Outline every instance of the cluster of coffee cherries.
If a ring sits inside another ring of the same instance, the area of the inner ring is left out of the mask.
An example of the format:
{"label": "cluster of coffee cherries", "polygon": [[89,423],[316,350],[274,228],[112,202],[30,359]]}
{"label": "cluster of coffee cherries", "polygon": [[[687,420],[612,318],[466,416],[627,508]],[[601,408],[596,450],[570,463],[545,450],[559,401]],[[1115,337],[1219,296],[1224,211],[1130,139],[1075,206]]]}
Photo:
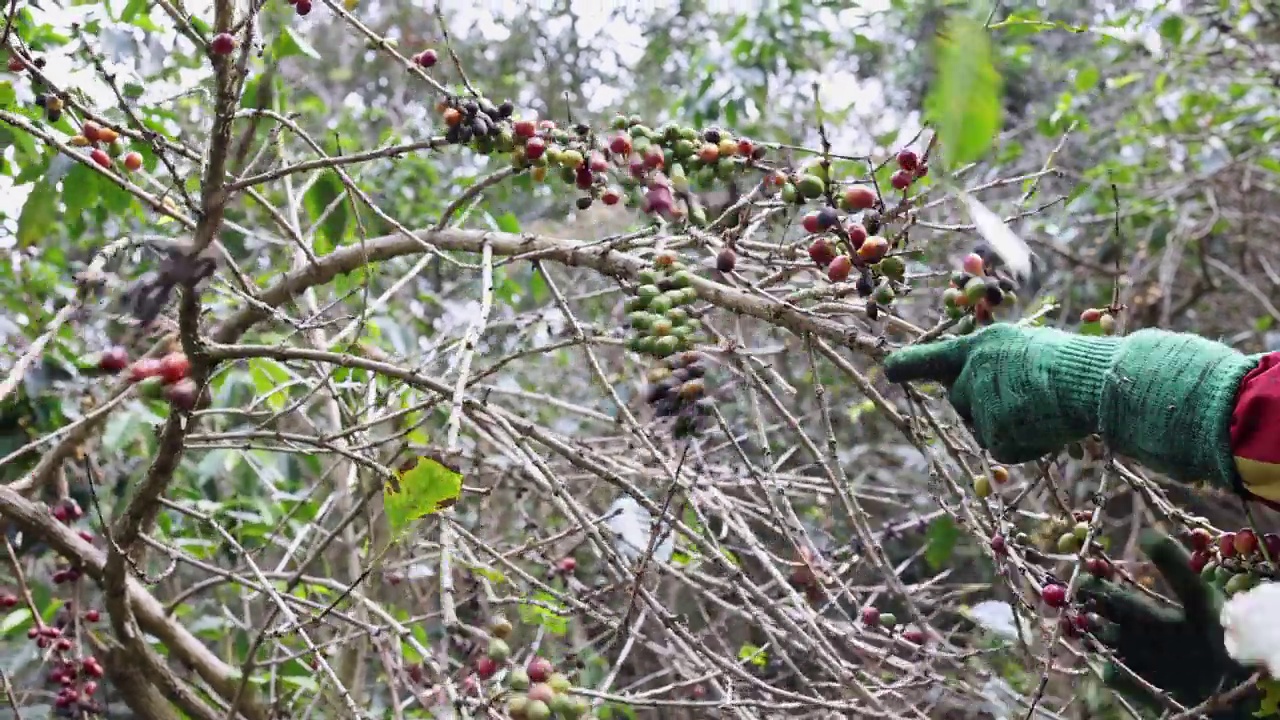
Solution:
{"label": "cluster of coffee cherries", "polygon": [[[56,123],[61,120],[65,107],[65,103],[62,97],[56,93],[48,90],[40,78],[34,77],[32,81],[32,89],[35,94],[35,104],[43,110],[46,120],[50,123]],[[12,55],[8,62],[9,72],[20,73],[28,69],[28,64],[23,59],[16,55]],[[36,68],[43,69],[46,64],[45,58],[34,58],[33,63]]]}
{"label": "cluster of coffee cherries", "polygon": [[[616,116],[609,134],[599,134],[583,122],[564,127],[549,119],[514,118],[510,101],[497,106],[484,99],[460,100],[446,97],[436,106],[448,128],[446,139],[452,143],[469,145],[482,154],[509,154],[514,167],[529,170],[534,181],[543,182],[552,177],[583,191],[576,201],[577,208],[586,210],[598,200],[609,206],[620,204],[629,192],[632,204],[645,212],[668,220],[687,219],[701,226],[707,223],[705,210],[689,192],[694,187],[707,188],[752,166],[765,155],[765,150],[747,138],[736,138],[721,128],[696,129],[669,123],[653,130],[638,116]],[[438,63],[438,53],[428,49],[413,57],[418,65],[428,69]]]}
{"label": "cluster of coffee cherries", "polygon": [[[554,663],[545,657],[533,656],[524,667],[511,667],[504,677],[497,679],[501,686],[492,697],[506,695],[506,709],[509,716],[516,720],[578,720],[589,719],[590,706],[586,699],[572,695],[573,685],[567,675],[557,671]],[[473,671],[464,678],[463,689],[465,694],[474,696],[481,695],[481,684],[491,680],[510,664],[512,651],[508,643],[515,628],[505,616],[497,615],[489,622],[488,629],[490,636],[488,647],[473,663]],[[416,666],[410,669],[410,677],[416,681],[422,680],[422,670]]]}
{"label": "cluster of coffee cherries", "polygon": [[921,629],[913,627],[900,625],[897,617],[893,613],[883,612],[873,606],[868,606],[862,610],[860,618],[863,625],[873,628],[882,628],[892,633],[898,634],[906,641],[916,645],[922,645],[925,641],[925,635]]}
{"label": "cluster of coffee cherries", "polygon": [[981,253],[974,252],[964,256],[961,269],[952,275],[949,287],[944,291],[943,302],[946,316],[957,321],[954,329],[957,334],[964,335],[970,333],[978,326],[987,325],[994,322],[994,309],[1002,304],[1012,304],[1016,299],[1013,282],[1009,278],[990,273]]}
{"label": "cluster of coffee cherries", "polygon": [[[446,97],[436,106],[448,128],[445,136],[447,141],[454,144],[473,144],[480,153],[509,152],[514,149],[514,137],[508,121],[515,109],[509,100],[496,106],[486,99],[465,99]],[[419,64],[428,57],[425,52],[417,56]]]}
{"label": "cluster of coffee cherries", "polygon": [[[50,513],[53,518],[62,524],[70,527],[83,518],[85,514],[83,509],[75,499],[66,497],[54,504],[50,509]],[[55,570],[52,574],[51,579],[54,584],[72,583],[80,579],[82,571],[78,565],[66,565]],[[87,531],[81,530],[78,534],[87,542],[93,543],[94,539],[93,535]]]}
{"label": "cluster of coffee cherries", "polygon": [[[808,255],[817,266],[825,271],[828,280],[833,283],[846,282],[856,270],[855,288],[860,297],[867,298],[866,311],[870,319],[876,319],[881,308],[888,307],[905,288],[905,263],[899,255],[890,255],[891,246],[889,240],[876,234],[883,229],[882,216],[876,209],[881,203],[872,189],[861,184],[844,188],[839,203],[845,214],[833,207],[824,207],[808,213],[801,219],[802,227],[809,235]],[[802,197],[825,192],[825,181],[815,174],[805,174],[784,186],[784,197],[787,187],[794,186]]]}
{"label": "cluster of coffee cherries", "polygon": [[1111,335],[1115,332],[1116,326],[1116,319],[1110,307],[1102,308],[1089,308],[1083,311],[1080,316],[1081,323],[1086,324],[1097,324],[1103,335]]}
{"label": "cluster of coffee cherries", "polygon": [[912,150],[907,148],[899,151],[896,158],[898,169],[890,176],[890,183],[894,189],[905,192],[916,180],[927,175],[930,167]]}
{"label": "cluster of coffee cherries", "polygon": [[[70,711],[74,714],[102,713],[101,705],[93,698],[99,689],[98,680],[105,675],[103,665],[93,656],[79,658],[75,652],[73,606],[68,606],[67,610],[60,611],[53,625],[37,625],[28,629],[27,636],[42,651],[49,652],[47,682],[59,688],[54,700],[55,708],[62,711]],[[100,618],[100,613],[94,609],[83,613],[82,619],[87,622],[97,622]]]}
{"label": "cluster of coffee cherries", "polygon": [[665,362],[651,369],[648,376],[649,384],[646,399],[659,418],[674,417],[673,435],[679,440],[696,435],[706,419],[712,415],[713,402],[706,394],[706,376],[708,359],[705,354],[697,351],[685,351],[667,358]]}
{"label": "cluster of coffee cherries", "polygon": [[87,121],[82,124],[81,131],[70,139],[70,144],[77,147],[89,148],[89,157],[96,164],[104,168],[112,168],[114,158],[119,158],[126,169],[132,172],[140,169],[143,164],[143,157],[139,152],[133,151],[125,152],[118,132],[93,121]]}
{"label": "cluster of coffee cherries", "polygon": [[142,358],[131,364],[127,351],[123,347],[116,346],[99,353],[94,361],[98,370],[107,374],[116,374],[127,369],[130,381],[136,383],[140,394],[149,399],[164,399],[176,408],[188,411],[194,409],[199,399],[199,389],[189,376],[190,362],[187,356],[179,351],[171,352],[159,358]]}
{"label": "cluster of coffee cherries", "polygon": [[1228,596],[1250,589],[1266,578],[1275,578],[1280,557],[1280,535],[1267,533],[1260,536],[1248,528],[1222,534],[1215,540],[1210,532],[1202,528],[1196,528],[1184,534],[1184,540],[1193,550],[1190,561],[1191,568],[1200,573],[1205,581],[1215,585]]}
{"label": "cluster of coffee cherries", "polygon": [[546,658],[538,656],[531,659],[524,668],[513,669],[506,679],[507,686],[512,691],[507,700],[506,709],[511,718],[518,720],[548,720],[555,718],[566,720],[580,720],[588,715],[590,708],[589,701],[571,694],[573,687],[571,680],[564,674],[556,671],[554,664]]}
{"label": "cluster of coffee cherries", "polygon": [[655,256],[651,266],[640,272],[634,296],[626,301],[627,322],[634,334],[627,342],[629,350],[663,359],[692,348],[700,328],[700,321],[692,317],[689,308],[698,298],[697,290],[692,287],[693,275],[673,252],[661,252]]}
{"label": "cluster of coffee cherries", "polygon": [[[728,130],[718,127],[701,129],[669,123],[655,129],[645,125],[641,116],[618,116],[612,122],[613,133],[588,156],[596,161],[594,171],[599,174],[614,177],[622,187],[632,191],[641,210],[671,219],[686,217],[696,225],[703,226],[707,221],[705,210],[689,193],[691,189],[709,189],[718,182],[730,179],[765,158],[766,150],[748,138],[735,136]],[[684,207],[677,206],[674,193],[684,197]],[[614,189],[611,194],[618,197],[622,191]]]}

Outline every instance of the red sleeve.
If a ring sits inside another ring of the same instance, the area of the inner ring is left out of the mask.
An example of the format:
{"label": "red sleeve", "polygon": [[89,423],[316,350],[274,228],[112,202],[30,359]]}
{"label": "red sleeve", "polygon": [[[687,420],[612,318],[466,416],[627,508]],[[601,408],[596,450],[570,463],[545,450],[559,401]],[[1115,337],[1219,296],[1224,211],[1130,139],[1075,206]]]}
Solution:
{"label": "red sleeve", "polygon": [[1258,366],[1247,374],[1241,382],[1236,405],[1231,419],[1230,434],[1231,447],[1239,473],[1246,489],[1252,494],[1272,504],[1280,502],[1280,351],[1263,355]]}

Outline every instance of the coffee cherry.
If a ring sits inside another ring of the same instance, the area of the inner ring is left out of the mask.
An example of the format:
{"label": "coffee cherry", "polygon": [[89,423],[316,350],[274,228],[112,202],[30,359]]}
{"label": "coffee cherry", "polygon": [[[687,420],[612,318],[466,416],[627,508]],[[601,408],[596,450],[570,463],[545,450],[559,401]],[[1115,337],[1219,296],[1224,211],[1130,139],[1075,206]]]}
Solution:
{"label": "coffee cherry", "polygon": [[530,699],[526,707],[524,717],[528,720],[549,720],[552,713],[549,704],[543,701]]}
{"label": "coffee cherry", "polygon": [[980,498],[986,498],[990,496],[992,491],[992,486],[990,481],[986,475],[979,475],[974,477],[973,482],[973,486],[976,496]]}
{"label": "coffee cherry", "polygon": [[738,138],[736,145],[738,154],[748,158],[752,157],[756,149],[753,142],[749,139],[745,138]]}
{"label": "coffee cherry", "polygon": [[1067,603],[1067,588],[1061,584],[1053,583],[1049,583],[1044,586],[1041,591],[1041,596],[1044,603],[1053,608],[1063,608]]}
{"label": "coffee cherry", "polygon": [[525,145],[525,153],[527,158],[531,160],[536,160],[543,156],[547,148],[546,142],[541,137],[530,137]]}
{"label": "coffee cherry", "polygon": [[194,381],[187,377],[177,382],[166,386],[164,392],[164,397],[171,405],[180,410],[187,411],[193,410],[198,399],[198,389]]}
{"label": "coffee cherry", "polygon": [[1102,316],[1102,310],[1095,308],[1091,308],[1083,311],[1080,316],[1080,321],[1083,323],[1092,323],[1099,322]]}
{"label": "coffee cherry", "polygon": [[486,652],[487,656],[499,664],[504,663],[509,659],[511,652],[510,648],[506,642],[500,638],[496,637],[491,639]]}
{"label": "coffee cherry", "polygon": [[1099,321],[1099,325],[1101,330],[1104,335],[1112,335],[1115,331],[1116,322],[1115,317],[1111,314],[1103,314]]}
{"label": "coffee cherry", "polygon": [[8,71],[12,73],[19,73],[26,70],[26,64],[18,55],[12,55],[8,58],[7,65]]}
{"label": "coffee cherry", "polygon": [[808,233],[812,234],[820,232],[823,229],[817,212],[813,212],[805,215],[802,220],[802,228]]}
{"label": "coffee cherry", "polygon": [[525,669],[521,668],[513,668],[510,672],[507,678],[507,682],[511,689],[518,691],[523,691],[528,689],[531,683],[529,676]]}
{"label": "coffee cherry", "polygon": [[800,176],[796,185],[797,189],[802,197],[809,199],[815,199],[821,196],[825,190],[825,183],[823,179],[813,174],[805,174]]}
{"label": "coffee cherry", "polygon": [[1195,528],[1188,533],[1188,540],[1193,550],[1207,550],[1212,543],[1212,537],[1210,533],[1203,528]]}
{"label": "coffee cherry", "polygon": [[419,53],[414,57],[414,61],[421,67],[426,68],[433,68],[437,63],[439,58],[436,50],[428,48]]}
{"label": "coffee cherry", "polygon": [[730,248],[726,247],[720,251],[716,259],[716,266],[718,271],[726,274],[731,272],[736,268],[737,257],[735,252]]}
{"label": "coffee cherry", "polygon": [[569,556],[561,559],[556,565],[558,572],[564,574],[572,574],[576,569],[576,558]]}
{"label": "coffee cherry", "polygon": [[112,161],[110,157],[104,150],[95,148],[90,154],[90,159],[99,166],[105,168],[110,168],[112,164]]}
{"label": "coffee cherry", "polygon": [[237,46],[237,42],[235,37],[229,33],[224,32],[214,36],[210,43],[210,50],[216,55],[227,55],[233,52]]}
{"label": "coffee cherry", "polygon": [[82,124],[81,135],[91,143],[100,141],[100,136],[101,126],[97,123],[93,121],[87,121]]}
{"label": "coffee cherry", "polygon": [[963,258],[962,267],[964,272],[973,276],[982,276],[984,273],[984,262],[982,257],[975,253],[970,253]]}
{"label": "coffee cherry", "polygon": [[991,473],[993,482],[997,485],[1004,485],[1009,481],[1010,477],[1008,469],[1003,466],[992,466]]}
{"label": "coffee cherry", "polygon": [[1224,558],[1230,558],[1235,556],[1237,552],[1235,544],[1235,534],[1229,532],[1223,534],[1219,539],[1219,553]]}
{"label": "coffee cherry", "polygon": [[1237,532],[1233,542],[1235,549],[1239,555],[1246,556],[1250,555],[1258,549],[1258,538],[1251,529],[1245,528]]}
{"label": "coffee cherry", "polygon": [[1007,551],[1007,542],[1004,536],[1000,534],[996,534],[991,537],[990,542],[990,546],[993,552],[998,555],[1005,555]]}
{"label": "coffee cherry", "polygon": [[141,154],[135,151],[132,151],[123,156],[123,165],[130,171],[135,172],[141,168],[143,164],[143,158]]}
{"label": "coffee cherry", "polygon": [[906,267],[905,263],[900,256],[889,256],[880,261],[875,267],[883,276],[900,282],[904,280]]}
{"label": "coffee cherry", "polygon": [[516,121],[513,125],[513,132],[517,138],[527,139],[532,138],[536,135],[537,131],[536,125],[533,120],[524,119]]}
{"label": "coffee cherry", "polygon": [[867,238],[857,250],[858,257],[868,264],[879,262],[887,253],[889,249],[889,242],[885,238],[878,236],[872,236]]}
{"label": "coffee cherry", "polygon": [[1280,535],[1272,533],[1267,533],[1262,536],[1262,544],[1270,560],[1274,562],[1280,560]]}
{"label": "coffee cherry", "polygon": [[555,690],[547,682],[540,682],[531,686],[527,693],[530,701],[535,701],[549,703],[553,700],[556,694]]}
{"label": "coffee cherry", "polygon": [[493,658],[486,656],[482,656],[475,662],[475,667],[476,673],[482,680],[486,680],[490,678],[497,672],[499,665]]}
{"label": "coffee cherry", "polygon": [[916,645],[920,645],[924,644],[925,638],[924,634],[920,629],[910,628],[903,631],[902,638],[908,642]]}
{"label": "coffee cherry", "polygon": [[110,348],[102,353],[98,361],[98,367],[102,372],[114,374],[124,370],[128,365],[129,360],[126,350],[121,347],[117,346]]}
{"label": "coffee cherry", "polygon": [[528,663],[526,669],[527,675],[532,682],[537,683],[544,683],[554,671],[554,667],[549,659],[537,656]]}
{"label": "coffee cherry", "polygon": [[915,173],[919,166],[919,159],[915,152],[909,149],[902,149],[897,156],[897,163],[902,170],[909,173]]}
{"label": "coffee cherry", "polygon": [[872,189],[865,186],[851,186],[846,189],[843,197],[845,205],[851,210],[866,210],[874,207],[877,199],[875,193]]}
{"label": "coffee cherry", "polygon": [[818,227],[822,230],[827,230],[835,226],[839,221],[839,214],[832,208],[828,207],[824,207],[817,212],[816,216]]}
{"label": "coffee cherry", "polygon": [[827,268],[827,276],[830,282],[843,282],[848,279],[852,269],[852,260],[846,255],[841,254],[832,259]]}
{"label": "coffee cherry", "polygon": [[808,251],[810,258],[820,267],[826,267],[832,262],[835,257],[835,251],[833,246],[826,238],[818,238],[809,246]]}
{"label": "coffee cherry", "polygon": [[1102,579],[1109,579],[1113,573],[1113,568],[1111,564],[1103,558],[1097,557],[1091,557],[1086,560],[1085,567],[1087,572],[1095,577]]}
{"label": "coffee cherry", "polygon": [[1209,562],[1211,557],[1207,551],[1203,550],[1196,550],[1190,555],[1189,566],[1192,571],[1198,573],[1202,572]]}
{"label": "coffee cherry", "polygon": [[882,613],[880,616],[880,626],[887,628],[892,628],[897,625],[897,620],[896,615],[889,613]]}
{"label": "coffee cherry", "polygon": [[897,190],[904,191],[911,186],[914,179],[912,175],[902,170],[898,170],[893,173],[890,179],[891,186]]}
{"label": "coffee cherry", "polygon": [[160,360],[155,358],[142,358],[134,363],[130,369],[130,379],[134,382],[139,382],[148,378],[160,375],[162,371]]}
{"label": "coffee cherry", "polygon": [[98,131],[98,141],[105,144],[110,145],[116,143],[120,136],[114,129],[107,127],[101,127]]}
{"label": "coffee cherry", "polygon": [[183,352],[172,352],[161,358],[158,373],[165,383],[175,383],[186,377],[190,368],[190,361]]}
{"label": "coffee cherry", "polygon": [[865,607],[861,614],[861,620],[863,624],[870,626],[875,626],[880,623],[881,613],[876,607]]}
{"label": "coffee cherry", "polygon": [[95,609],[90,609],[84,614],[84,618],[86,622],[94,623],[99,621],[101,616],[99,611]]}
{"label": "coffee cherry", "polygon": [[572,684],[568,677],[561,673],[554,673],[548,678],[547,683],[556,694],[564,694],[569,692],[572,688]]}

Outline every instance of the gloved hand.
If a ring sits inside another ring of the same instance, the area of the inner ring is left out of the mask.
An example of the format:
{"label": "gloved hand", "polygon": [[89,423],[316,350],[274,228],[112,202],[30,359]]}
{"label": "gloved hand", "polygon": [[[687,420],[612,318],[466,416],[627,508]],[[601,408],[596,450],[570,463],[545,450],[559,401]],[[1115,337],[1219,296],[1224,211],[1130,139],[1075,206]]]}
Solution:
{"label": "gloved hand", "polygon": [[[1168,583],[1183,606],[1181,610],[1159,606],[1143,595],[1114,583],[1090,577],[1080,587],[1077,597],[1103,618],[1105,627],[1094,631],[1095,636],[1114,649],[1120,661],[1146,682],[1167,692],[1187,709],[1202,703],[1212,695],[1231,690],[1253,674],[1228,656],[1219,619],[1224,596],[1191,569],[1189,555],[1173,538],[1147,530],[1142,539],[1142,547]],[[1112,663],[1108,663],[1103,677],[1110,686],[1133,700],[1158,710],[1167,708]],[[1252,691],[1234,703],[1206,713],[1215,720],[1244,720],[1259,708],[1260,692]]]}
{"label": "gloved hand", "polygon": [[1223,488],[1239,488],[1230,445],[1229,425],[1240,380],[1259,360],[1195,335],[1145,329],[1122,338],[1082,336],[1048,328],[1027,328],[1001,323],[966,336],[901,349],[889,355],[883,366],[889,381],[935,380],[948,385],[950,402],[971,427],[978,442],[999,462],[1014,464],[1032,460],[1094,433],[1100,433],[1112,449],[1183,482],[1206,480]]}

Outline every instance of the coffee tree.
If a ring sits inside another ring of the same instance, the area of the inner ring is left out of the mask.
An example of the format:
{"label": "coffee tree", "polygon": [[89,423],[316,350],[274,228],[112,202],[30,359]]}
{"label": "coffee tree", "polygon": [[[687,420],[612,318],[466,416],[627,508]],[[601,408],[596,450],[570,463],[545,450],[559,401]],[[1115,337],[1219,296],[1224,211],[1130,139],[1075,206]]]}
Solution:
{"label": "coffee tree", "polygon": [[[900,84],[917,119],[851,128],[848,104],[793,56],[847,50],[870,66],[893,42],[845,46],[820,29],[827,5],[787,9],[750,26],[744,16],[651,19],[655,52],[692,46],[702,31],[763,66],[778,48],[753,42],[753,29],[785,37],[786,101],[737,85],[716,98],[714,73],[681,103],[644,91],[609,108],[591,98],[610,70],[559,47],[536,11],[506,30],[543,54],[508,72],[494,45],[458,31],[461,20],[442,11],[349,1],[178,4],[130,0],[64,16],[14,3],[6,12],[1,110],[7,233],[3,477],[6,694],[13,706],[79,716],[267,718],[277,714],[372,717],[962,717],[975,706],[994,716],[1137,710],[1100,681],[1117,671],[1101,617],[1077,593],[1085,576],[1154,587],[1128,536],[1156,521],[1183,532],[1194,568],[1232,594],[1273,575],[1280,537],[1173,501],[1163,486],[1092,439],[1016,468],[992,463],[932,384],[890,385],[878,366],[891,349],[1002,322],[1063,325],[1094,335],[1175,323],[1229,281],[1261,309],[1256,335],[1277,315],[1258,279],[1272,276],[1267,252],[1220,237],[1274,184],[1275,159],[1212,137],[1176,146],[1232,158],[1199,173],[1179,168],[1176,188],[1098,154],[1072,155],[1076,136],[1130,148],[1163,87],[1127,106],[1091,107],[1085,96],[1105,80],[1081,58],[1110,52],[1117,67],[1142,60],[1114,31],[1136,22],[1172,42],[1192,87],[1215,72],[1212,44],[1225,32],[1258,57],[1214,110],[1203,88],[1186,101],[1213,121],[1167,120],[1160,141],[1205,126],[1265,134],[1276,20],[1247,7],[1197,15],[1075,18],[903,7],[917,52],[898,69],[925,81]],[[1061,93],[1040,119],[1009,112],[1010,96],[1040,82]],[[1070,93],[1050,70],[1027,66],[1027,53],[1059,51],[1076,36]],[[634,74],[674,88],[670,68],[641,61]],[[1197,194],[1224,182],[1227,211]],[[1140,80],[1107,72],[1115,91]],[[1185,235],[1213,207],[1201,237]]]}

